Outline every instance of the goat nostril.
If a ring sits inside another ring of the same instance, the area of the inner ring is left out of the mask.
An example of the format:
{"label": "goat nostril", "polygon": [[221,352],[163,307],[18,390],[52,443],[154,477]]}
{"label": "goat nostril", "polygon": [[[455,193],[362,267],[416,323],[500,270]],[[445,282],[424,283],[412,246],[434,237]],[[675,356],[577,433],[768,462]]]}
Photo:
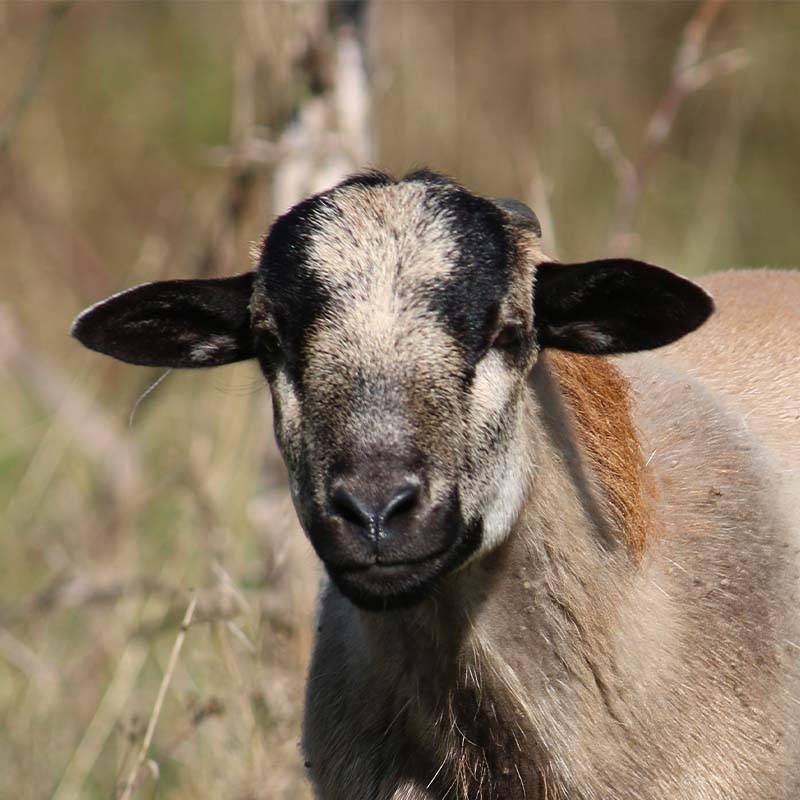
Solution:
{"label": "goat nostril", "polygon": [[382,535],[383,528],[391,521],[413,510],[419,504],[420,488],[418,483],[410,481],[387,491],[381,491],[375,486],[367,487],[362,493],[342,485],[338,486],[330,495],[329,508],[330,513],[369,533],[370,537]]}
{"label": "goat nostril", "polygon": [[334,512],[347,521],[359,527],[366,528],[370,528],[372,524],[372,515],[359,498],[347,490],[340,487],[331,495],[331,505]]}
{"label": "goat nostril", "polygon": [[386,504],[380,516],[382,522],[386,522],[391,518],[399,516],[413,509],[418,503],[420,492],[419,486],[415,484],[407,484],[398,489]]}

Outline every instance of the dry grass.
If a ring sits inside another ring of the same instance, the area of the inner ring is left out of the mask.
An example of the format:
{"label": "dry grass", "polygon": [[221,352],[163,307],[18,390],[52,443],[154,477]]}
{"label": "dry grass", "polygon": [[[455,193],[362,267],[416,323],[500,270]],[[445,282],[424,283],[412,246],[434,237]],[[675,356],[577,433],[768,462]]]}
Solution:
{"label": "dry grass", "polygon": [[[125,367],[80,350],[66,335],[71,319],[84,305],[130,284],[167,276],[229,272],[246,266],[248,246],[268,225],[274,164],[244,154],[245,131],[274,140],[309,93],[309,62],[327,55],[306,45],[320,21],[320,5],[252,3],[243,17],[237,4],[75,2],[46,37],[47,4],[0,3],[0,122],[18,116],[0,158],[0,798],[112,798],[132,771],[192,591],[198,600],[133,795],[141,797],[307,798],[297,743],[318,565],[293,520],[282,467],[271,439],[269,401],[262,379],[251,364],[168,376],[140,405],[129,428],[129,412],[159,372]],[[376,163],[397,173],[422,162],[451,173],[482,193],[535,198],[564,259],[604,255],[625,163],[641,164],[646,127],[663,98],[692,3],[422,3],[382,4],[368,25],[372,48]],[[626,246],[641,257],[692,273],[748,263],[790,266],[800,249],[795,211],[799,204],[800,56],[795,45],[800,5],[735,3],[722,9],[704,44],[707,58],[746,51],[750,66],[734,72],[718,67],[713,81],[686,96],[632,213]],[[234,75],[256,87],[252,108],[235,104]],[[49,42],[40,75],[38,42]]]}

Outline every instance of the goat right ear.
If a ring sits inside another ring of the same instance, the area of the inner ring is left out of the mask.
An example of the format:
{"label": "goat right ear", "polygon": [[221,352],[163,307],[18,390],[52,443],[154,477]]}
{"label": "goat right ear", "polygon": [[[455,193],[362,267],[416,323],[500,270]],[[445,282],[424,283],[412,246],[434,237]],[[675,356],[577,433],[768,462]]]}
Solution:
{"label": "goat right ear", "polygon": [[534,291],[534,321],[539,346],[587,354],[606,355],[648,350],[669,344],[699,327],[714,311],[714,301],[700,286],[663,268],[627,259],[609,259],[579,264],[542,263],[538,266]]}
{"label": "goat right ear", "polygon": [[86,347],[128,363],[146,366],[188,368],[216,366],[251,358],[254,354],[249,307],[255,273],[249,272],[228,278],[162,281],[142,285],[115,295],[90,307],[78,316],[72,326],[71,334]]}

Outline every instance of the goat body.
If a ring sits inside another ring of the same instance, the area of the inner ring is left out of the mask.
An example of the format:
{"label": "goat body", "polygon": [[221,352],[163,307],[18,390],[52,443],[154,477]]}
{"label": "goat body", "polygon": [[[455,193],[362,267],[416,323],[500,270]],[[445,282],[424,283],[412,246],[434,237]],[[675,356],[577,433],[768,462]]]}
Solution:
{"label": "goat body", "polygon": [[381,173],[361,174],[301,203],[273,224],[254,271],[226,278],[156,282],[114,296],[81,314],[72,332],[87,346],[133,364],[204,368],[257,357],[270,384],[275,428],[299,519],[330,578],[321,594],[318,635],[309,674],[303,744],[320,800],[796,800],[800,795],[800,634],[798,618],[800,523],[800,273],[725,273],[706,280],[720,310],[701,287],[667,270],[624,258],[556,265],[542,253],[536,215],[515,201],[483,199],[440,175],[421,170],[398,181]]}
{"label": "goat body", "polygon": [[[800,274],[743,272],[714,275],[706,281],[718,299],[718,314],[703,328],[667,349],[610,360],[554,352],[541,357],[530,374],[525,416],[548,424],[526,426],[526,451],[532,453],[525,506],[508,539],[493,552],[449,576],[421,606],[385,615],[357,609],[329,584],[321,596],[318,638],[308,680],[304,746],[320,797],[425,800],[448,797],[529,800],[795,799],[800,795],[800,637],[797,596],[800,537],[800,348]],[[614,480],[644,507],[646,539],[637,562],[606,544],[620,507],[612,508]],[[580,420],[587,400],[610,419],[606,441],[588,454]],[[628,414],[646,465],[643,476],[618,441]],[[621,394],[615,374],[629,390]]]}

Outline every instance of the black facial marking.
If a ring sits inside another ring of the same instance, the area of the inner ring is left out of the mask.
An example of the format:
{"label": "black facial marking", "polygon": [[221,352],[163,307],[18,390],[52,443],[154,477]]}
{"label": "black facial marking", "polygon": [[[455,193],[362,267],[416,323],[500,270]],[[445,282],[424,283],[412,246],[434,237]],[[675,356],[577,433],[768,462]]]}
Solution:
{"label": "black facial marking", "polygon": [[336,188],[341,189],[347,187],[356,186],[370,188],[368,187],[389,186],[397,183],[392,177],[385,173],[378,170],[370,170],[363,173],[350,176],[338,184]]}
{"label": "black facial marking", "polygon": [[402,182],[422,182],[430,185],[447,186],[457,186],[451,178],[426,168],[419,168],[409,173],[403,178]]}
{"label": "black facial marking", "polygon": [[[471,194],[447,178],[427,170],[418,170],[405,177],[402,182],[421,182],[431,187],[426,202],[430,208],[426,225],[438,216],[443,224],[444,234],[453,241],[454,276],[447,282],[438,281],[429,287],[433,298],[433,306],[474,364],[489,346],[497,307],[507,288],[510,276],[508,248],[502,212],[491,202]],[[277,220],[266,239],[258,267],[255,292],[266,299],[277,330],[278,341],[268,336],[257,338],[257,346],[267,373],[274,368],[276,346],[280,344],[290,379],[300,388],[305,364],[304,341],[320,315],[325,314],[330,302],[329,292],[309,266],[309,250],[313,237],[325,235],[325,224],[337,216],[336,193],[345,188],[389,186],[398,182],[382,172],[374,171],[350,177],[333,189],[303,201]]]}
{"label": "black facial marking", "polygon": [[437,184],[428,197],[433,212],[441,216],[454,242],[452,254],[454,261],[452,277],[445,281],[438,280],[431,288],[434,294],[433,307],[474,364],[491,344],[499,305],[508,289],[512,274],[513,255],[506,231],[502,212],[492,203],[452,184],[452,190],[443,192]]}
{"label": "black facial marking", "polygon": [[264,339],[257,338],[257,346],[265,364],[269,364],[270,350],[280,347],[290,379],[300,388],[306,358],[304,344],[308,331],[312,329],[315,321],[325,310],[329,302],[328,292],[308,264],[308,251],[312,236],[319,231],[321,214],[331,204],[326,193],[303,201],[277,220],[272,227],[266,239],[257,270],[255,292],[268,299],[269,307],[277,327],[277,340],[268,333]]}
{"label": "black facial marking", "polygon": [[492,342],[492,348],[502,353],[511,364],[521,364],[525,362],[528,350],[533,344],[532,337],[524,325],[517,323],[509,323],[499,329]]}
{"label": "black facial marking", "polygon": [[[490,347],[496,332],[498,309],[508,289],[515,257],[506,227],[506,213],[494,203],[472,194],[448,178],[425,168],[408,174],[401,182],[425,184],[429,189],[425,198],[426,212],[422,218],[420,236],[429,236],[432,225],[438,224],[449,245],[453,263],[453,274],[448,280],[434,279],[425,287],[431,298],[430,304],[465,354],[465,381],[469,382],[477,363]],[[255,291],[267,298],[290,378],[301,393],[306,357],[304,343],[316,320],[329,309],[329,292],[309,266],[309,248],[315,236],[325,236],[325,225],[336,219],[337,211],[336,193],[346,188],[368,188],[394,185],[398,182],[385,173],[374,171],[350,177],[332,189],[302,202],[276,221],[267,237],[258,268]],[[269,378],[276,341],[267,337],[257,347]]]}

